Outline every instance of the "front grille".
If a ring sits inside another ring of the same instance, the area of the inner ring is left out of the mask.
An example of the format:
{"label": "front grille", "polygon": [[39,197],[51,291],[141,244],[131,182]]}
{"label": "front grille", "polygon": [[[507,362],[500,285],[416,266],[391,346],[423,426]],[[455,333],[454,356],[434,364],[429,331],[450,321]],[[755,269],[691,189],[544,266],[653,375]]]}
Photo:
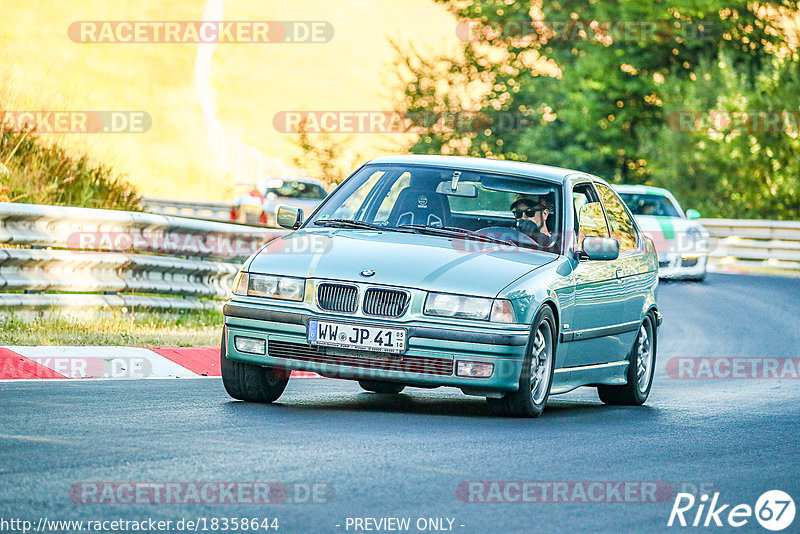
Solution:
{"label": "front grille", "polygon": [[453,375],[453,360],[438,358],[426,358],[415,356],[395,356],[377,355],[373,353],[361,353],[357,351],[348,351],[344,352],[340,349],[334,349],[306,344],[268,340],[268,355],[272,357],[372,369],[433,375],[448,376]]}
{"label": "front grille", "polygon": [[366,291],[363,306],[363,312],[368,315],[382,316],[387,317],[399,317],[404,312],[408,298],[408,293],[399,290],[371,288]]}
{"label": "front grille", "polygon": [[318,286],[317,293],[317,300],[320,308],[328,311],[352,313],[356,311],[358,298],[358,289],[354,286],[341,284],[323,283]]}

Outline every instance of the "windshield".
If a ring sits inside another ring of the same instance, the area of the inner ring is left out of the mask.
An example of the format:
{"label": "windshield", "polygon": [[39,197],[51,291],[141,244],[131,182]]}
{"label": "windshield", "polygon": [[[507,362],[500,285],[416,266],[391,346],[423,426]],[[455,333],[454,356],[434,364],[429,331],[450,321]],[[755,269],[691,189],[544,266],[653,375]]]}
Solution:
{"label": "windshield", "polygon": [[642,215],[668,217],[676,217],[680,218],[681,214],[668,197],[653,194],[618,193],[619,195],[627,205],[634,215]]}
{"label": "windshield", "polygon": [[388,165],[373,164],[365,166],[336,189],[308,223],[308,227],[323,226],[357,229],[353,222],[361,223],[361,230],[371,225],[387,230],[410,231],[447,238],[461,237],[482,240],[499,240],[513,245],[555,252],[559,245],[558,236],[563,212],[559,184],[531,178],[485,172],[465,171],[449,168],[394,164]]}

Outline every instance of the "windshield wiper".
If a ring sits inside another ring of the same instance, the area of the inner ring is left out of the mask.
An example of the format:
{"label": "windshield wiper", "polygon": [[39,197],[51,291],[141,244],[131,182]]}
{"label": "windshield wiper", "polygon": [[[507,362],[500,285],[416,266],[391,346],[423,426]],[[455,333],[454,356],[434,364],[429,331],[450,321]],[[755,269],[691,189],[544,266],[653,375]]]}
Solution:
{"label": "windshield wiper", "polygon": [[453,227],[445,227],[421,225],[400,225],[399,228],[403,228],[415,230],[424,233],[446,237],[461,237],[480,241],[489,242],[511,246],[516,246],[514,243],[476,231]]}
{"label": "windshield wiper", "polygon": [[394,231],[406,233],[416,233],[416,231],[412,229],[407,230],[398,228],[388,227],[356,220],[346,219],[327,219],[325,220],[318,220],[314,222],[315,225],[338,228],[362,229],[380,231]]}

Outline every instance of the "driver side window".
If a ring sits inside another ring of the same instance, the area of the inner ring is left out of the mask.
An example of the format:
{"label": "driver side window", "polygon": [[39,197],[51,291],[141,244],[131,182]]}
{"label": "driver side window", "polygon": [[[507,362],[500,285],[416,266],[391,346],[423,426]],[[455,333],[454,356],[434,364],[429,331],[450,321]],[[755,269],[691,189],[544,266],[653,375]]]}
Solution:
{"label": "driver side window", "polygon": [[574,186],[572,195],[574,208],[574,223],[576,231],[576,244],[580,249],[584,237],[609,237],[609,230],[602,209],[596,209],[599,199],[596,192],[590,183],[586,182],[582,182]]}

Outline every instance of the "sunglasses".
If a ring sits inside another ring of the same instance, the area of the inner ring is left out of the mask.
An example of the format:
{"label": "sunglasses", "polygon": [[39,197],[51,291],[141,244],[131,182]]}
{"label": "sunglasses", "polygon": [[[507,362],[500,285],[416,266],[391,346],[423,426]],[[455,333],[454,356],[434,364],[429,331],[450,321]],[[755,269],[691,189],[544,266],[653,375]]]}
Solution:
{"label": "sunglasses", "polygon": [[512,210],[512,212],[517,219],[522,218],[523,214],[529,217],[533,217],[537,212],[544,211],[545,208],[537,207],[539,208],[530,208],[526,210],[522,210],[518,209]]}

